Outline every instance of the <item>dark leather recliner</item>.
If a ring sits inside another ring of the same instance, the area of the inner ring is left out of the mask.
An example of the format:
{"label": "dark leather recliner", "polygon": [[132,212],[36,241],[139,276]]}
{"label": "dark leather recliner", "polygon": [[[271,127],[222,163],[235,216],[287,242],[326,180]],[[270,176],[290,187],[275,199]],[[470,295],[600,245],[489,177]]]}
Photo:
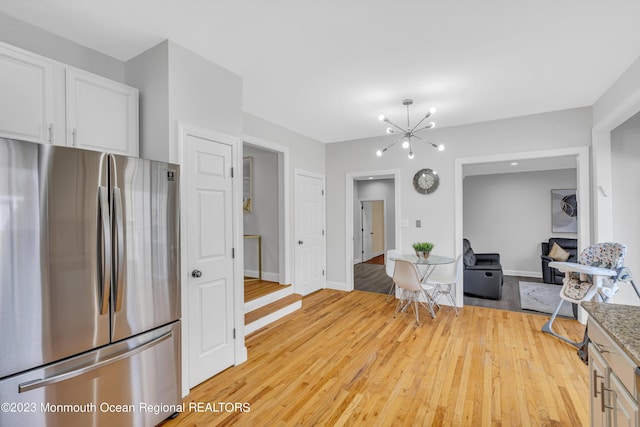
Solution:
{"label": "dark leather recliner", "polygon": [[464,293],[473,296],[492,299],[501,299],[503,276],[502,267],[500,263],[500,255],[497,253],[491,253],[475,254],[468,240],[464,238],[463,243],[464,277]]}
{"label": "dark leather recliner", "polygon": [[556,243],[564,250],[570,254],[569,258],[565,261],[576,263],[577,261],[578,244],[577,239],[569,238],[549,238],[547,242],[541,242],[541,264],[543,280],[544,283],[557,284],[562,285],[563,282],[564,274],[557,269],[549,267],[549,263],[555,260],[548,256],[548,255],[552,248],[554,243]]}

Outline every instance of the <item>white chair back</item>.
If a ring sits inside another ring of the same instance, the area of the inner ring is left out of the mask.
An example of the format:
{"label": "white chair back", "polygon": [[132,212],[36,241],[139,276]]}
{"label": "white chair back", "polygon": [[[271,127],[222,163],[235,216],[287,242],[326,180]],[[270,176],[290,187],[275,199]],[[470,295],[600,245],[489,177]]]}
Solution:
{"label": "white chair back", "polygon": [[393,278],[394,274],[395,264],[394,260],[402,255],[401,251],[397,249],[391,249],[387,251],[385,262],[385,267],[386,273],[389,277]]}
{"label": "white chair back", "polygon": [[411,291],[418,291],[422,292],[423,290],[420,283],[420,278],[417,270],[414,264],[408,261],[402,260],[396,260],[393,278],[394,281],[399,288],[405,289]]}

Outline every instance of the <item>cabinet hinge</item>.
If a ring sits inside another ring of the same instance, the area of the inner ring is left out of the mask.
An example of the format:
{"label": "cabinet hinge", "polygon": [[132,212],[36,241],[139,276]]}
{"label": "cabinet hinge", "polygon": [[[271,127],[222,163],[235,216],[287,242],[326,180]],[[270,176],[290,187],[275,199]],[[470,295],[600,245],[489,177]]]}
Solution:
{"label": "cabinet hinge", "polygon": [[322,276],[325,276],[325,271],[323,268],[322,272]]}
{"label": "cabinet hinge", "polygon": [[322,236],[326,235],[325,234],[325,232],[323,229],[322,231]]}
{"label": "cabinet hinge", "polygon": [[231,167],[231,178],[235,177],[234,176],[234,167]]}
{"label": "cabinet hinge", "polygon": [[324,196],[325,192],[324,193],[324,188],[321,192],[321,195]]}
{"label": "cabinet hinge", "polygon": [[236,330],[234,327],[233,332],[233,339],[236,339]]}
{"label": "cabinet hinge", "polygon": [[235,258],[235,248],[232,248],[232,258]]}

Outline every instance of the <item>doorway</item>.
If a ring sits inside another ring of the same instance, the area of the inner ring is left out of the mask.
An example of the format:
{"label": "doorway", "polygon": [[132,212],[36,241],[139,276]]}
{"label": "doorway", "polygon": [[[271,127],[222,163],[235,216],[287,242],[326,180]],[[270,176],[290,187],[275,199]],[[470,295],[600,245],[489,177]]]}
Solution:
{"label": "doorway", "polygon": [[[575,168],[576,191],[579,196],[578,203],[578,210],[584,214],[579,215],[577,238],[581,245],[588,245],[590,241],[590,230],[589,155],[589,147],[574,147],[554,150],[545,150],[536,152],[501,154],[467,158],[456,158],[455,163],[455,241],[456,253],[462,253],[462,240],[466,237],[464,227],[464,178],[470,174],[481,174],[483,169],[490,168],[495,173],[497,164],[504,164],[507,169],[514,162],[540,164],[545,166],[536,169],[540,170],[549,169],[550,162],[555,162],[559,159],[570,158]],[[463,303],[463,283],[458,284],[456,305],[460,307]],[[511,275],[518,277],[518,271],[513,271]],[[584,319],[581,313],[578,318],[582,323]]]}
{"label": "doorway", "polygon": [[347,199],[348,206],[352,207],[353,212],[350,226],[353,238],[350,250],[350,276],[352,289],[381,293],[387,293],[391,285],[391,279],[385,272],[385,261],[386,251],[398,247],[397,242],[399,235],[397,228],[397,216],[398,178],[394,173],[384,172],[373,172],[361,176],[353,177],[350,182],[351,192],[351,200]]}
{"label": "doorway", "polygon": [[289,151],[288,147],[258,138],[245,135],[243,139],[243,163],[250,175],[245,174],[243,169],[243,197],[245,192],[245,182],[247,182],[251,200],[250,204],[243,202],[243,236],[260,236],[260,238],[250,237],[244,239],[243,265],[245,276],[260,277],[265,281],[281,285],[291,284],[291,245],[290,238],[291,232],[290,219],[290,194],[289,165]]}
{"label": "doorway", "polygon": [[385,200],[361,200],[361,229],[362,262],[384,264],[385,244],[385,224],[386,220],[385,213]]}

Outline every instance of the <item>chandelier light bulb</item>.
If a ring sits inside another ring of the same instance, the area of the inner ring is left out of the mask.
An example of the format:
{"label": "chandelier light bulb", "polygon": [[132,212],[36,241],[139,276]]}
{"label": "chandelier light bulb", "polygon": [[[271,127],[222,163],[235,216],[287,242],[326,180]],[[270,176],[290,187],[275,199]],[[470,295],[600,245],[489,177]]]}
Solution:
{"label": "chandelier light bulb", "polygon": [[[439,151],[443,151],[446,147],[442,144],[438,145],[421,137],[418,133],[435,127],[437,123],[433,122],[425,124],[427,119],[436,112],[436,107],[430,107],[425,115],[412,127],[410,120],[409,108],[413,103],[413,99],[404,99],[401,104],[406,107],[406,127],[398,125],[381,113],[378,117],[379,120],[391,126],[385,128],[387,134],[396,134],[397,136],[393,142],[384,149],[376,151],[376,155],[380,157],[389,149],[396,145],[400,145],[403,149],[407,150],[409,159],[414,159],[413,144],[422,142],[431,146]],[[415,136],[416,141],[412,141]]]}

